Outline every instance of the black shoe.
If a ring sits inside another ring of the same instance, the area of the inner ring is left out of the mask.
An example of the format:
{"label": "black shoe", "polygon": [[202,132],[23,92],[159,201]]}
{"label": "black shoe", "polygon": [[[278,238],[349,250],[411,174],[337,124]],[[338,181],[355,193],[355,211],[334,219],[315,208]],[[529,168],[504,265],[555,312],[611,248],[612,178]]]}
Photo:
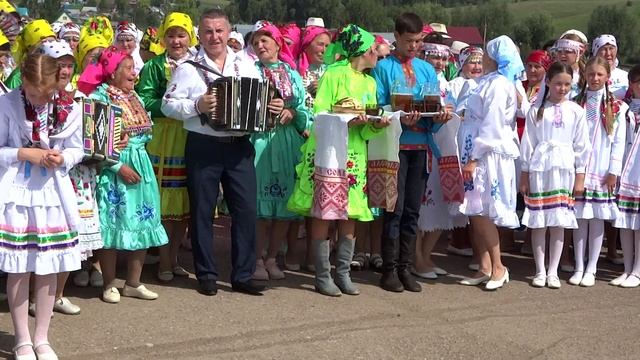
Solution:
{"label": "black shoe", "polygon": [[204,295],[208,296],[212,296],[216,295],[218,290],[216,281],[214,280],[199,280],[199,285],[198,292]]}
{"label": "black shoe", "polygon": [[412,275],[409,270],[405,269],[403,270],[399,270],[398,272],[398,276],[399,280],[402,284],[405,290],[413,292],[420,292],[422,291],[422,287],[415,279]]}
{"label": "black shoe", "polygon": [[386,271],[385,273],[384,271],[380,280],[380,285],[382,289],[393,292],[404,292],[404,286],[400,281],[396,272],[397,271]]}
{"label": "black shoe", "polygon": [[253,280],[249,280],[245,282],[240,282],[232,283],[232,289],[235,291],[245,293],[250,295],[259,296],[263,296],[262,291],[266,290],[265,289],[265,285],[259,285],[259,284]]}

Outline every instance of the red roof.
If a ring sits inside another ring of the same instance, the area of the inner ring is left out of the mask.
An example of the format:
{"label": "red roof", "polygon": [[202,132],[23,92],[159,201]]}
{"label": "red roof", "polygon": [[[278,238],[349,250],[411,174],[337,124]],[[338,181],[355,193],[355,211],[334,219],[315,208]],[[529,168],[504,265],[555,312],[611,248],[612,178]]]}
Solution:
{"label": "red roof", "polygon": [[470,45],[481,46],[485,43],[484,42],[481,33],[477,27],[469,26],[447,26],[447,34],[455,40],[461,41],[466,43]]}

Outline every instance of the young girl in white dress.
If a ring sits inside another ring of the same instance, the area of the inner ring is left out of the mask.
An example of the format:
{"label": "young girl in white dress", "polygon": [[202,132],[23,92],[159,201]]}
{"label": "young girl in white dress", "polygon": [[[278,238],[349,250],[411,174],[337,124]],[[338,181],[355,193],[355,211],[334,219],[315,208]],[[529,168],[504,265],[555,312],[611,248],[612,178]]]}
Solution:
{"label": "young girl in white dress", "polygon": [[[592,150],[588,158],[585,176],[585,191],[583,196],[576,197],[575,210],[578,221],[578,229],[574,231],[575,272],[569,281],[570,284],[588,287],[595,285],[595,276],[604,234],[604,221],[614,221],[618,215],[615,192],[618,178],[621,174],[625,143],[626,128],[625,117],[627,105],[616,99],[609,90],[607,83],[611,72],[607,61],[599,57],[594,57],[586,65],[586,86],[576,99],[577,103],[585,107],[590,140]],[[589,244],[588,262],[586,268],[584,263],[585,243],[588,238]]]}
{"label": "young girl in white dress", "polygon": [[610,285],[628,288],[640,287],[640,257],[638,253],[640,249],[640,165],[638,148],[640,147],[640,136],[638,136],[640,127],[640,65],[636,65],[629,72],[629,95],[624,101],[630,106],[627,115],[627,149],[623,169],[620,178],[617,204],[620,212],[614,224],[615,228],[620,228],[620,239],[623,252],[624,268],[623,274],[611,281]]}
{"label": "young girl in white dress", "polygon": [[[584,109],[576,103],[566,100],[566,96],[571,90],[573,71],[569,65],[556,62],[547,71],[545,90],[540,107],[532,107],[527,115],[525,128],[521,144],[521,167],[520,190],[524,196],[525,208],[522,224],[532,229],[532,246],[536,269],[536,274],[532,282],[533,287],[547,287],[557,289],[561,286],[557,273],[564,242],[564,228],[577,229],[577,220],[573,210],[574,194],[581,194],[584,190],[584,175],[586,162],[590,151],[588,132]],[[549,264],[548,272],[545,268],[545,248],[547,227],[550,234]]]}
{"label": "young girl in white dress", "polygon": [[[0,98],[0,159],[0,187],[6,195],[0,198],[0,270],[9,273],[7,283],[9,306],[15,332],[14,358],[21,360],[32,359],[58,359],[48,341],[48,330],[55,298],[57,273],[73,271],[80,268],[80,255],[77,230],[78,214],[76,199],[68,171],[83,158],[81,135],[81,108],[74,103],[67,106],[52,100],[57,86],[58,65],[55,59],[41,54],[31,54],[23,61],[21,69],[22,86]],[[29,285],[31,273],[35,274],[34,290],[36,307],[35,330],[32,344],[28,321]],[[56,109],[55,116],[49,116],[51,106]]]}

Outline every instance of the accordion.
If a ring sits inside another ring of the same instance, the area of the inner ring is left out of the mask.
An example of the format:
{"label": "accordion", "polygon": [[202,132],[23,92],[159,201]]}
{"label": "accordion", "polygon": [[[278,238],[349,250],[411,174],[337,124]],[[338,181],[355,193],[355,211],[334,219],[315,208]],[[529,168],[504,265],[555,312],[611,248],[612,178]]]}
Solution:
{"label": "accordion", "polygon": [[105,162],[109,165],[117,163],[120,157],[120,151],[117,145],[120,142],[122,133],[122,109],[117,106],[100,102],[90,99],[83,99],[83,135],[84,163]]}
{"label": "accordion", "polygon": [[210,82],[208,86],[208,93],[216,96],[217,102],[213,112],[200,115],[202,125],[207,124],[215,130],[224,131],[262,132],[272,130],[276,124],[276,115],[269,112],[267,105],[272,99],[279,97],[279,93],[270,82],[255,78],[241,77],[223,77]]}

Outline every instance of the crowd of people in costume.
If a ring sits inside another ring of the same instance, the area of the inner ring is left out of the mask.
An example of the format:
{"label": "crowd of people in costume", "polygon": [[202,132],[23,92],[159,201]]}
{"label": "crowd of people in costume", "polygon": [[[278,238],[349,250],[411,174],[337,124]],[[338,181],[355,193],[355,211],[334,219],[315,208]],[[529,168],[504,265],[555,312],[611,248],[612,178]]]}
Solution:
{"label": "crowd of people in costume", "polygon": [[[81,309],[63,294],[70,273],[75,285],[102,288],[101,301],[118,304],[122,296],[151,300],[159,296],[139,281],[150,248],[158,252],[157,278],[164,283],[192,275],[179,263],[180,246],[191,247],[198,293],[215,296],[220,273],[214,253],[214,219],[223,208],[231,218],[231,288],[238,292],[262,296],[268,282],[285,278],[287,271],[312,271],[316,292],[329,296],[361,294],[350,272],[370,267],[380,272],[380,287],[390,292],[422,291],[418,278],[435,279],[448,273],[430,258],[443,232],[450,232],[449,252],[470,257],[471,274],[459,283],[495,291],[510,281],[509,271],[501,261],[501,240],[524,228],[535,262],[531,286],[561,288],[558,270],[572,272],[568,284],[593,287],[605,232],[609,259],[625,267],[609,284],[626,288],[640,287],[640,166],[635,164],[640,140],[636,135],[640,113],[640,66],[620,70],[615,36],[603,34],[589,42],[582,32],[570,29],[545,47],[523,55],[509,36],[500,36],[479,47],[453,41],[442,24],[425,24],[417,14],[405,13],[396,18],[393,44],[352,23],[335,30],[325,28],[321,18],[310,18],[304,27],[259,21],[246,37],[235,31],[222,10],[203,10],[196,25],[186,13],[169,13],[158,28],[139,29],[131,22],[112,23],[104,16],[91,17],[82,26],[37,19],[22,25],[11,3],[0,1],[0,186],[5,194],[0,201],[0,271],[7,276],[6,296],[15,328],[15,359],[58,359],[47,337],[52,312],[74,315]],[[209,91],[209,84],[222,76],[255,78],[273,84],[276,94],[265,106],[277,121],[274,128],[261,132],[215,129],[203,120],[225,100]],[[116,144],[121,156],[117,162],[87,162],[83,149],[83,103],[89,99],[122,109],[122,133]],[[118,253],[127,257],[124,288],[118,289],[116,275]],[[436,97],[436,111],[425,111],[428,97]],[[28,314],[35,317],[35,334],[29,333]],[[616,257],[618,234],[624,260]],[[398,103],[403,95],[411,99],[408,107]]]}

